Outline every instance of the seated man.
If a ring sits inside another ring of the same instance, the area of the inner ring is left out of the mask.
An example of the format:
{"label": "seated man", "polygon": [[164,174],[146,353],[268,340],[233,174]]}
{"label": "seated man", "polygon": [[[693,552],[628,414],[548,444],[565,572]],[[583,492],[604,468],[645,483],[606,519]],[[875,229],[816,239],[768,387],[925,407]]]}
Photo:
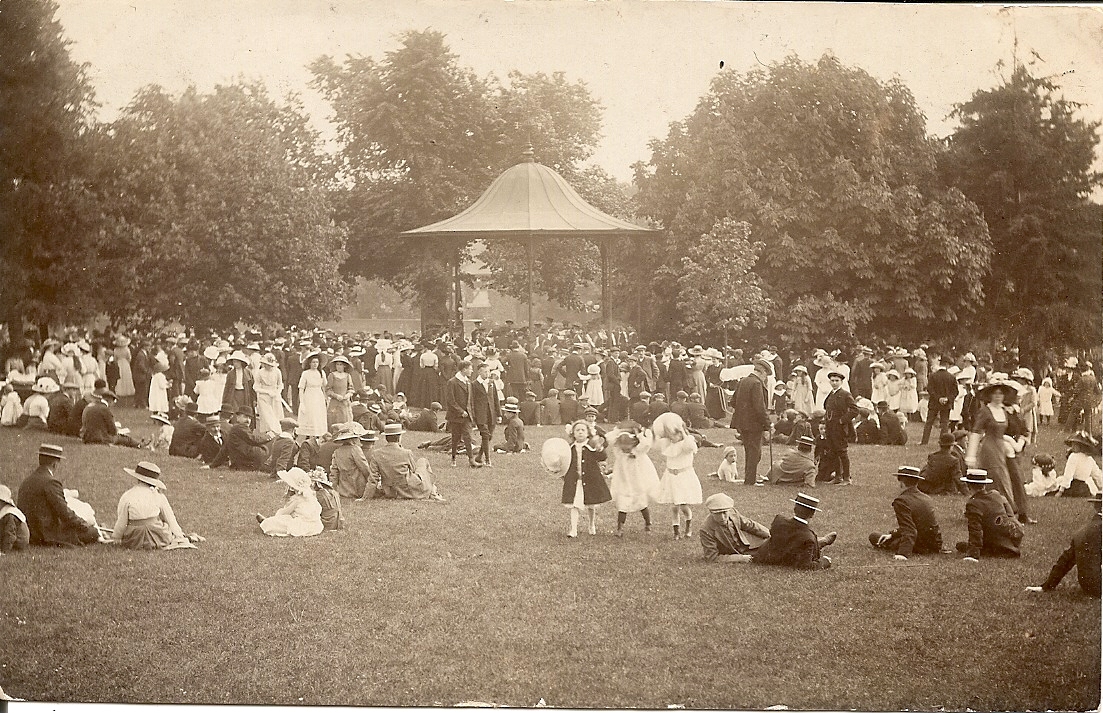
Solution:
{"label": "seated man", "polygon": [[1012,507],[999,491],[988,490],[985,486],[993,482],[983,469],[969,469],[962,479],[969,487],[972,494],[966,503],[965,514],[968,525],[969,538],[967,542],[957,542],[956,549],[965,555],[963,560],[976,563],[980,556],[1011,558],[1020,557],[1020,544],[1023,532]]}
{"label": "seated man", "polygon": [[1101,505],[1103,505],[1103,496],[1097,494],[1091,498],[1094,508],[1094,514],[1091,520],[1075,533],[1070,544],[1054,565],[1045,583],[1039,587],[1035,586],[1027,587],[1027,591],[1037,592],[1054,590],[1063,578],[1072,568],[1076,566],[1079,585],[1085,594],[1097,598],[1101,596],[1101,525]]}
{"label": "seated man", "polygon": [[907,434],[895,412],[890,410],[887,402],[882,401],[877,404],[877,414],[880,426],[880,443],[883,445],[906,445],[907,441]]}
{"label": "seated man", "polygon": [[297,420],[290,418],[284,418],[279,420],[281,432],[271,441],[265,466],[265,472],[275,478],[278,472],[290,470],[296,463],[296,458],[299,448],[295,440],[295,432],[298,426]]}
{"label": "seated man", "polygon": [[651,404],[651,394],[646,391],[641,391],[638,396],[638,400],[631,402],[629,409],[629,416],[631,420],[643,426],[650,426],[652,421],[649,415]]}
{"label": "seated man", "polygon": [[81,416],[82,424],[80,434],[82,441],[87,444],[96,444],[119,445],[132,448],[139,448],[140,444],[131,437],[126,429],[120,430],[111,409],[117,398],[111,390],[105,388],[83,411]]}
{"label": "seated man", "polygon": [[540,425],[539,418],[540,403],[536,400],[536,394],[532,391],[525,391],[524,398],[519,405],[519,412],[520,418],[524,425],[532,426],[536,426]]}
{"label": "seated man", "polygon": [[400,499],[431,500],[444,501],[431,480],[432,471],[428,461],[424,457],[414,460],[412,451],[402,447],[400,443],[401,436],[405,431],[401,423],[385,424],[383,432],[385,443],[373,450],[370,465],[373,479],[376,483],[379,497]]}
{"label": "seated man", "polygon": [[690,428],[697,429],[712,428],[714,425],[712,419],[708,415],[702,398],[700,394],[695,393],[689,395],[687,405],[685,409],[687,414],[684,419]]}
{"label": "seated man", "polygon": [[769,530],[761,524],[743,516],[735,509],[733,499],[724,493],[716,493],[708,497],[704,503],[710,514],[698,531],[704,559],[710,562],[733,563],[745,563],[751,560],[751,554],[770,538]]}
{"label": "seated man", "polygon": [[268,454],[267,444],[269,440],[255,434],[250,426],[253,407],[246,405],[239,408],[238,412],[231,417],[229,429],[223,434],[223,444],[218,456],[208,465],[202,467],[212,469],[227,463],[232,470],[262,471]]}
{"label": "seated man", "polygon": [[217,458],[222,448],[221,420],[218,414],[212,414],[205,417],[203,425],[204,431],[197,448],[197,455],[205,464],[209,464]]}
{"label": "seated man", "polygon": [[[502,408],[502,417],[505,421],[505,443],[496,445],[494,449],[496,453],[523,453],[528,451],[529,447],[525,441],[524,424],[520,417],[520,405],[507,402]],[[593,414],[586,419],[596,418],[597,410],[589,406],[588,413],[592,408]]]}
{"label": "seated man", "polygon": [[770,538],[754,553],[752,561],[759,564],[783,566],[801,569],[817,570],[826,569],[831,566],[831,561],[827,556],[821,555],[821,549],[833,543],[837,537],[837,533],[833,532],[822,538],[818,538],[808,522],[819,510],[819,499],[799,492],[794,502],[794,515],[790,517],[776,516],[770,527]]}
{"label": "seated man", "polygon": [[56,472],[64,456],[62,447],[50,444],[41,444],[38,452],[39,466],[19,487],[17,502],[18,509],[25,515],[31,545],[66,547],[82,546],[100,541],[100,535],[96,527],[86,522],[70,509],[66,502],[63,485],[56,477]]}
{"label": "seated man", "polygon": [[345,498],[354,499],[370,498],[374,488],[369,459],[365,454],[361,442],[361,437],[369,433],[354,421],[332,438],[336,445],[331,460],[326,469],[338,495]]}
{"label": "seated man", "polygon": [[443,407],[439,402],[433,401],[427,409],[409,409],[413,415],[407,426],[408,430],[414,431],[431,432],[436,433],[440,431],[443,421],[441,417]]}
{"label": "seated man", "polygon": [[206,430],[197,418],[197,404],[190,402],[185,407],[184,415],[175,423],[172,438],[169,447],[169,455],[191,458],[199,457],[199,448]]}
{"label": "seated man", "polygon": [[666,401],[664,395],[660,392],[655,392],[652,396],[651,403],[647,413],[648,424],[653,423],[656,418],[662,414],[670,410],[669,405]]}
{"label": "seated man", "polygon": [[855,429],[856,443],[862,445],[872,445],[879,444],[881,437],[880,426],[871,409],[858,405],[859,417],[856,422]]}
{"label": "seated man", "polygon": [[769,479],[773,484],[796,483],[802,483],[814,488],[817,471],[817,467],[812,453],[815,442],[810,436],[801,436],[798,440],[796,448],[791,449],[784,454],[780,462],[772,468],[769,474]]}
{"label": "seated man", "polygon": [[962,462],[951,450],[955,443],[953,436],[949,433],[942,433],[939,438],[939,450],[929,454],[927,462],[920,473],[922,479],[918,485],[919,491],[930,495],[954,494],[958,491],[959,481],[964,474],[962,467]]}
{"label": "seated man", "polygon": [[770,439],[776,443],[789,444],[796,424],[799,413],[796,409],[787,409],[782,413],[782,417],[774,424],[773,434]]}
{"label": "seated man", "polygon": [[916,487],[924,480],[917,467],[901,466],[894,475],[904,490],[891,502],[899,526],[890,533],[870,533],[869,542],[876,548],[894,552],[894,560],[903,561],[913,554],[935,554],[943,552],[941,534],[931,498]]}
{"label": "seated man", "polygon": [[68,414],[68,421],[65,428],[64,433],[71,436],[80,437],[83,420],[83,413],[87,406],[97,400],[108,389],[106,381],[98,378],[94,383],[94,387],[91,393],[85,394],[75,401]]}

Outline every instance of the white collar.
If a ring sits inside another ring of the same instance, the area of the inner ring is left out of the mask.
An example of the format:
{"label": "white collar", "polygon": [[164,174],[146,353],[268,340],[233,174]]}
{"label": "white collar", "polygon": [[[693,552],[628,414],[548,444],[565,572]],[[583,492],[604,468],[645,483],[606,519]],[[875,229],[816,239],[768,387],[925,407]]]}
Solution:
{"label": "white collar", "polygon": [[456,371],[455,378],[463,383],[470,383],[468,378],[460,371]]}

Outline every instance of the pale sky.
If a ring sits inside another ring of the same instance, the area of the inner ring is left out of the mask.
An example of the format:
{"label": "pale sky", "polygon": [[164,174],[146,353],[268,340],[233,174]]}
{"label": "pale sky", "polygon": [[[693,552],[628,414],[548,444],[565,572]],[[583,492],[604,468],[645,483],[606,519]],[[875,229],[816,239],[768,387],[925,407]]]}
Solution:
{"label": "pale sky", "polygon": [[1010,62],[1017,31],[1020,59],[1030,60],[1033,49],[1044,61],[1034,67],[1035,74],[1058,75],[1067,97],[1084,103],[1085,118],[1103,119],[1103,7],[1033,6],[1002,10],[999,6],[873,5],[676,1],[472,0],[59,0],[59,17],[71,41],[74,60],[89,62],[103,120],[111,120],[141,86],[156,82],[175,94],[192,82],[202,91],[240,76],[263,79],[273,94],[299,93],[316,126],[327,134],[328,105],[308,87],[311,76],[305,65],[320,55],[360,54],[377,58],[398,45],[398,35],[407,29],[441,30],[460,62],[484,76],[493,73],[504,80],[509,71],[564,71],[571,80],[583,80],[604,107],[603,137],[592,161],[622,180],[629,180],[633,161],[648,159],[647,141],[665,136],[668,124],[689,115],[724,60],[727,71],[741,71],[794,54],[811,63],[830,50],[846,65],[859,66],[882,80],[898,75],[913,93],[928,119],[928,131],[942,137],[954,128],[946,118],[953,105],[998,82],[997,61]]}

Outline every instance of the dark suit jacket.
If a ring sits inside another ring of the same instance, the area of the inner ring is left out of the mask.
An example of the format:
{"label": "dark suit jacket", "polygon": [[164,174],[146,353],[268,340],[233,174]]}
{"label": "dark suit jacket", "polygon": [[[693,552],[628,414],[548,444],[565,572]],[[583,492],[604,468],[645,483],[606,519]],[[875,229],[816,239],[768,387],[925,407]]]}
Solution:
{"label": "dark suit jacket", "polygon": [[770,526],[770,537],[753,555],[754,563],[784,566],[802,569],[824,569],[826,564],[821,558],[818,538],[810,526],[800,522],[793,517],[777,515]]}
{"label": "dark suit jacket", "polygon": [[299,447],[292,438],[277,437],[271,444],[270,451],[264,469],[269,475],[275,475],[279,471],[285,471],[294,466]]}
{"label": "dark suit jacket", "polygon": [[984,490],[972,495],[966,503],[965,514],[968,525],[969,538],[965,552],[967,556],[1020,557],[1019,545],[1021,538],[1010,537],[997,521],[1009,518],[1013,520],[1016,516],[1011,506],[1002,494],[994,490]]}
{"label": "dark suit jacket", "polygon": [[95,401],[87,406],[84,410],[82,416],[81,438],[84,443],[95,444],[113,444],[118,436],[114,417],[109,407],[102,401]]}
{"label": "dark suit jacket", "polygon": [[49,431],[61,434],[67,433],[69,421],[69,417],[72,405],[72,401],[64,391],[60,391],[48,397],[47,396],[50,409],[47,421],[47,427]]}
{"label": "dark suit jacket", "polygon": [[78,399],[69,411],[67,426],[65,432],[68,435],[79,437],[83,423],[83,412],[94,397],[89,394]]}
{"label": "dark suit jacket", "polygon": [[919,554],[933,554],[941,551],[942,541],[940,530],[930,497],[915,489],[908,488],[896,497],[892,504],[898,522],[895,554],[910,556],[914,553]]}
{"label": "dark suit jacket", "polygon": [[98,541],[98,532],[69,509],[64,496],[63,484],[54,477],[49,467],[40,466],[20,484],[17,499],[17,507],[25,514],[30,532],[30,544],[43,545],[80,545]]}
{"label": "dark suit jacket", "polygon": [[472,417],[470,410],[471,403],[470,382],[463,382],[453,376],[445,385],[445,400],[446,420],[450,422],[457,422],[470,421]]}
{"label": "dark suit jacket", "polygon": [[[250,368],[246,367],[243,370],[243,382],[245,402],[241,405],[255,406],[256,402],[256,398],[253,386],[253,377]],[[236,389],[236,379],[235,370],[231,369],[227,376],[223,394],[222,402],[224,405],[231,402],[231,396]]]}
{"label": "dark suit jacket", "polygon": [[855,396],[868,399],[872,397],[872,360],[864,356],[856,358],[849,376],[848,382]]}
{"label": "dark suit jacket", "polygon": [[880,437],[879,442],[883,445],[906,445],[907,441],[907,433],[901,425],[895,413],[890,411],[878,413],[880,424]]}
{"label": "dark suit jacket", "polygon": [[943,397],[949,399],[944,407],[949,408],[958,394],[958,387],[956,378],[945,369],[941,368],[929,376],[927,387],[931,408],[936,409],[940,406],[939,399]]}
{"label": "dark suit jacket", "polygon": [[538,425],[538,417],[540,406],[540,402],[525,400],[520,402],[519,406],[520,410],[519,416],[524,424],[530,426]]}
{"label": "dark suit jacket", "polygon": [[650,404],[641,400],[631,402],[629,409],[629,413],[630,419],[643,426],[648,426],[651,424],[650,415]]}
{"label": "dark suit jacket", "polygon": [[[606,451],[591,449],[588,445],[584,445],[581,450],[582,454],[581,473],[584,495],[584,503],[589,506],[611,501],[611,495],[600,469],[600,462],[606,459]],[[576,486],[579,480],[578,449],[571,443],[571,462],[563,479],[562,504],[570,504],[574,501]]]}
{"label": "dark suit jacket", "polygon": [[517,349],[507,353],[503,362],[505,369],[503,376],[503,381],[508,384],[515,384],[526,383],[530,380],[529,365],[528,358],[521,350]]}
{"label": "dark suit jacket", "polygon": [[1096,597],[1101,597],[1101,538],[1100,515],[1096,514],[1086,525],[1073,536],[1071,544],[1062,554],[1053,567],[1043,587],[1046,591],[1054,589],[1069,570],[1075,566],[1079,583],[1085,594]]}
{"label": "dark suit jacket", "polygon": [[759,433],[768,430],[771,422],[766,407],[767,396],[766,387],[761,378],[753,372],[739,381],[733,399],[733,415],[731,425],[742,432]]}
{"label": "dark suit jacket", "polygon": [[945,494],[952,494],[958,492],[959,479],[964,475],[961,465],[961,461],[948,449],[936,451],[928,455],[928,461],[919,474],[925,479],[919,483],[919,490],[930,495]]}
{"label": "dark suit jacket", "polygon": [[226,463],[234,470],[263,470],[267,455],[266,441],[252,432],[247,425],[233,424],[224,432],[222,448],[218,455],[210,465],[214,468]]}
{"label": "dark suit jacket", "polygon": [[202,461],[207,464],[211,464],[219,455],[222,449],[222,442],[214,437],[211,432],[204,429],[204,433],[199,442],[197,452]]}
{"label": "dark suit jacket", "polygon": [[473,422],[477,425],[488,426],[492,427],[497,424],[500,414],[500,403],[496,385],[493,381],[488,380],[485,389],[476,379],[470,382],[470,391],[472,410],[471,414]]}
{"label": "dark suit jacket", "polygon": [[199,456],[199,447],[206,430],[193,416],[184,416],[176,422],[169,448],[169,455],[193,458]]}

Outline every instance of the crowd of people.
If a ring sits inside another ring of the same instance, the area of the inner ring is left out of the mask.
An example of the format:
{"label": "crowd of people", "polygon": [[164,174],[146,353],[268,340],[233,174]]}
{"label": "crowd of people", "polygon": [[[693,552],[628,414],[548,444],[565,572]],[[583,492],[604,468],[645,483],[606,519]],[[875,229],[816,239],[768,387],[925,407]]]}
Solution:
{"label": "crowd of people", "polygon": [[[256,515],[262,531],[272,535],[310,535],[342,526],[341,499],[368,500],[380,497],[442,500],[427,460],[402,447],[398,439],[407,429],[436,434],[421,445],[465,457],[470,468],[493,467],[493,454],[527,452],[524,426],[566,424],[569,431],[556,460],[544,448],[545,466],[563,470],[562,502],[570,510],[572,538],[584,514],[589,532],[596,532],[597,504],[616,500],[620,534],[630,513],[639,512],[650,530],[652,502],[670,506],[675,538],[692,537],[693,506],[703,501],[693,462],[698,447],[711,445],[701,429],[734,428],[745,453],[743,483],[852,484],[847,447],[853,443],[906,444],[908,421],[923,421],[923,445],[938,427],[938,447],[925,466],[897,474],[907,486],[898,500],[917,508],[918,498],[994,484],[968,500],[996,499],[1015,523],[1032,524],[1027,496],[1053,494],[1097,496],[1101,488],[1097,454],[1101,392],[1096,370],[1081,354],[1033,369],[1017,363],[1013,350],[980,357],[943,349],[857,346],[850,355],[818,348],[805,356],[768,347],[746,357],[741,349],[681,345],[677,341],[636,343],[631,332],[587,334],[569,326],[547,325],[533,338],[509,325],[456,340],[398,333],[348,334],[318,328],[221,334],[190,331],[165,334],[67,332],[39,343],[31,339],[7,345],[0,424],[80,437],[83,441],[147,449],[204,461],[204,467],[263,471],[287,484],[288,502],[273,516]],[[116,528],[95,531],[129,547],[185,547],[155,464],[145,461],[126,471],[141,482],[123,496]],[[724,554],[750,557],[750,543],[770,542],[770,530],[736,513],[722,498],[713,501],[701,543],[717,541],[720,523],[736,524],[732,536],[748,550]],[[1053,456],[1034,454],[1029,483],[1022,455],[1041,425],[1054,421],[1071,432],[1064,476],[1057,476]],[[111,409],[120,398],[148,411],[158,427],[153,438],[139,443],[117,422]],[[931,534],[875,533],[874,546],[927,549]],[[803,526],[816,510],[814,498],[802,492],[795,500],[795,521]],[[717,468],[717,477],[738,482],[735,448],[730,446]],[[790,446],[764,476],[758,473],[763,447]],[[134,532],[131,522],[161,521],[157,534]],[[498,425],[505,425],[506,443],[491,445]],[[661,477],[648,454],[663,456]],[[597,423],[619,424],[607,434]],[[985,548],[966,544],[970,557]],[[92,537],[86,529],[72,545]],[[815,552],[830,543],[816,538]]]}

